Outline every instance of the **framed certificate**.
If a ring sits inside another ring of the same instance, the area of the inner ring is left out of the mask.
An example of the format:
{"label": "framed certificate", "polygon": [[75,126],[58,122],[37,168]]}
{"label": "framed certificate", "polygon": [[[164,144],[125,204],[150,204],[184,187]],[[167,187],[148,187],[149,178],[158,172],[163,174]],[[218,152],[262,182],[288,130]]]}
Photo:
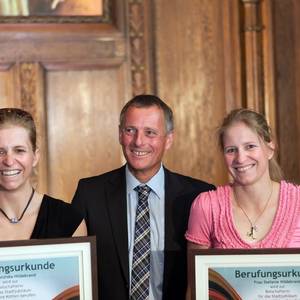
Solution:
{"label": "framed certificate", "polygon": [[300,249],[290,248],[284,249],[259,249],[249,250],[225,249],[227,250],[217,249],[189,250],[189,258],[190,282],[192,299],[197,300],[226,300],[230,299],[235,300],[272,299],[300,299]]}
{"label": "framed certificate", "polygon": [[96,242],[95,237],[72,237],[74,238],[30,240],[0,242],[0,299],[30,299],[38,300],[42,299],[65,300],[93,300],[98,299],[97,292],[97,283]]}

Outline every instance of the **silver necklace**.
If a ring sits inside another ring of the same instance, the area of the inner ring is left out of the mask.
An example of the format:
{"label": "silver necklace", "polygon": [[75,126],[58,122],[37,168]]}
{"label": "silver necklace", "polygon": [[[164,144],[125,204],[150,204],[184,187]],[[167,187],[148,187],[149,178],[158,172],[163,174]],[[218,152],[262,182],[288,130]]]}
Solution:
{"label": "silver necklace", "polygon": [[236,194],[233,188],[233,192],[235,200],[235,201],[237,205],[241,210],[246,217],[248,221],[250,224],[250,230],[251,231],[247,232],[247,236],[251,238],[252,240],[256,240],[255,232],[259,231],[258,230],[258,228],[256,224],[265,211],[270,201],[272,195],[273,189],[273,183],[271,183],[271,191],[266,202],[264,207],[257,217],[253,223],[245,211],[240,205],[237,200]]}
{"label": "silver necklace", "polygon": [[9,220],[10,223],[15,224],[19,223],[23,217],[30,204],[33,197],[35,191],[34,188],[32,188],[32,192],[24,209],[19,218],[16,217],[10,218],[8,216],[3,210],[3,209],[0,208],[1,213],[4,215],[7,220]]}

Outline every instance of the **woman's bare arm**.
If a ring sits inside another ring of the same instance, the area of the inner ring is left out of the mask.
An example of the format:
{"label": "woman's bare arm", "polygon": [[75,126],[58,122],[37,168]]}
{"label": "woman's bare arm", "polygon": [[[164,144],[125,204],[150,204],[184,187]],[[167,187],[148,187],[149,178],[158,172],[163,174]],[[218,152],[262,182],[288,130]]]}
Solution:
{"label": "woman's bare arm", "polygon": [[83,220],[75,231],[72,236],[74,237],[75,236],[87,236],[87,227],[85,221],[86,220]]}

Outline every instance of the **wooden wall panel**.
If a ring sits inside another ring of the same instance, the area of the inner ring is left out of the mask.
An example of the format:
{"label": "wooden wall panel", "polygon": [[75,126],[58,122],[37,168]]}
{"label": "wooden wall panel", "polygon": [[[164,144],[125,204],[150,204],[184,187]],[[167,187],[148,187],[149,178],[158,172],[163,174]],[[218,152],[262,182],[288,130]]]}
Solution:
{"label": "wooden wall panel", "polygon": [[278,116],[277,127],[279,138],[280,162],[287,179],[295,182],[300,183],[300,162],[299,158],[300,148],[300,81],[300,75],[299,71],[300,67],[300,33],[299,29],[300,25],[300,2],[291,0],[273,0],[274,38],[275,66],[276,98]]}
{"label": "wooden wall panel", "polygon": [[275,75],[274,42],[274,29],[273,8],[273,4],[272,0],[266,0],[262,2],[261,10],[262,12],[262,22],[261,20],[262,33],[263,72],[264,100],[264,108],[265,114],[273,131],[276,136],[277,130],[277,109],[276,100]]}
{"label": "wooden wall panel", "polygon": [[150,0],[139,1],[141,0],[128,0],[128,32],[129,30],[128,40],[130,47],[131,74],[132,86],[132,91],[133,95],[151,93],[155,90],[154,83],[154,78],[155,76],[153,62],[153,55],[155,47],[155,44],[153,40],[153,24],[155,21],[153,11],[153,2]]}
{"label": "wooden wall panel", "polygon": [[245,88],[245,106],[248,108],[254,109],[259,112],[264,113],[263,85],[263,73],[262,42],[262,36],[261,13],[260,0],[242,0],[242,6],[241,13],[242,21],[243,57],[242,63],[244,67],[244,79],[243,77]]}
{"label": "wooden wall panel", "polygon": [[34,118],[38,133],[37,144],[41,153],[43,153],[42,157],[33,174],[32,179],[33,185],[38,187],[39,192],[47,193],[47,160],[45,123],[44,121],[45,117],[44,94],[43,67],[38,63],[27,63],[17,63],[9,65],[9,67],[3,68],[7,70],[0,73],[0,107],[20,107],[30,112]]}
{"label": "wooden wall panel", "polygon": [[12,67],[8,68],[5,70],[0,71],[0,91],[1,107],[4,107],[13,106],[14,93],[14,89],[11,83],[13,79],[13,67],[11,66]]}
{"label": "wooden wall panel", "polygon": [[0,105],[21,107],[30,111],[36,120],[42,157],[37,170],[37,174],[32,178],[39,191],[67,201],[71,200],[79,178],[98,174],[119,166],[124,162],[118,142],[118,118],[121,107],[131,97],[130,64],[129,46],[127,34],[127,1],[119,0],[105,1],[104,18],[89,19],[77,17],[73,19],[35,18],[13,18],[0,20]]}
{"label": "wooden wall panel", "polygon": [[[167,101],[174,110],[176,129],[175,142],[164,163],[173,170],[219,184],[228,180],[214,134],[225,114],[234,107],[253,106],[264,112],[278,131],[280,151],[280,160],[288,179],[300,182],[300,165],[298,157],[300,145],[297,138],[300,134],[299,112],[300,94],[299,90],[300,44],[300,3],[296,0],[173,0],[171,4],[169,0],[112,0],[114,10],[108,23],[90,24],[0,24],[0,106],[14,105],[32,108],[41,128],[45,156],[38,179],[43,191],[70,201],[73,194],[78,178],[97,174],[118,166],[124,161],[117,139],[118,114],[122,106],[132,95],[142,92],[155,93]],[[33,93],[25,89],[31,86],[31,81],[26,82],[28,72],[33,74]],[[42,127],[45,118],[47,128]],[[246,50],[252,50],[248,56]]]}
{"label": "wooden wall panel", "polygon": [[70,201],[74,193],[79,178],[96,175],[120,166],[122,162],[120,147],[118,143],[118,120],[119,112],[123,104],[119,101],[123,96],[124,90],[120,89],[122,80],[120,72],[122,72],[120,68],[86,71],[63,71],[47,73],[47,110],[48,114],[47,118],[49,154],[49,193],[57,197],[65,197],[65,200]]}
{"label": "wooden wall panel", "polygon": [[[166,164],[177,171],[218,184],[226,182],[227,176],[217,144],[215,135],[216,129],[226,112],[240,103],[241,99],[234,99],[240,96],[240,89],[237,78],[241,75],[237,60],[233,55],[239,56],[239,45],[230,40],[231,34],[239,35],[238,26],[231,30],[230,24],[236,24],[237,19],[234,13],[238,13],[238,1],[200,0],[174,0],[171,6],[169,0],[162,0],[156,6],[156,79],[158,94],[170,104],[175,113],[176,133],[175,142],[166,159]],[[232,83],[228,83],[225,75],[231,74]],[[231,46],[234,51],[230,54],[224,45]],[[224,36],[224,24],[227,30]],[[229,66],[229,61],[234,62]],[[234,18],[229,21],[229,17]]]}

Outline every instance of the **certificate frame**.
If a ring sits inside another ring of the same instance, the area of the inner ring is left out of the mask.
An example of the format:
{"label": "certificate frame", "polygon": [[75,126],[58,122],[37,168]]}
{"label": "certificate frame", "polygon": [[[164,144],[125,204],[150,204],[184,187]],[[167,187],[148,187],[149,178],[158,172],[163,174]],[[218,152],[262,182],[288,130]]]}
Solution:
{"label": "certificate frame", "polygon": [[[191,291],[191,300],[197,300],[220,299],[218,294],[215,299],[211,290],[211,285],[217,283],[221,290],[230,293],[230,299],[237,300],[244,299],[244,294],[239,292],[228,278],[232,279],[231,275],[222,276],[222,272],[226,274],[238,274],[241,278],[249,281],[249,277],[260,290],[264,290],[265,295],[258,293],[257,299],[267,299],[271,296],[277,293],[293,293],[292,284],[297,284],[300,289],[300,248],[286,248],[282,249],[188,249],[189,275],[189,284]],[[286,278],[276,277],[276,279],[267,277],[268,274],[275,274],[267,270],[278,269],[277,274],[289,275],[296,274],[299,278]],[[249,285],[249,293],[253,293],[253,286]],[[214,270],[222,270],[221,276]],[[283,273],[282,270],[288,270]],[[247,270],[247,272],[242,271]]]}
{"label": "certificate frame", "polygon": [[[62,282],[61,278],[65,278],[69,284],[68,271],[67,266],[71,267],[69,273],[76,274],[69,277],[76,277],[76,284],[62,290],[55,290],[55,297],[51,293],[51,299],[60,300],[66,299],[97,300],[98,298],[96,245],[96,236],[88,236],[86,237],[56,238],[57,239],[38,239],[11,241],[0,241],[0,284],[4,290],[7,289],[7,293],[16,293],[22,290],[29,293],[26,299],[39,299],[37,293],[33,297],[35,289],[29,288],[25,285],[29,284],[31,274],[35,274],[35,278],[32,277],[32,282],[37,281],[39,286],[43,280],[45,288],[51,287],[64,286]],[[41,272],[38,266],[44,267]],[[58,271],[63,276],[57,276]],[[40,281],[38,276],[43,277]],[[14,290],[13,287],[19,288]],[[36,288],[41,290],[41,287]],[[52,273],[50,269],[54,270]]]}

